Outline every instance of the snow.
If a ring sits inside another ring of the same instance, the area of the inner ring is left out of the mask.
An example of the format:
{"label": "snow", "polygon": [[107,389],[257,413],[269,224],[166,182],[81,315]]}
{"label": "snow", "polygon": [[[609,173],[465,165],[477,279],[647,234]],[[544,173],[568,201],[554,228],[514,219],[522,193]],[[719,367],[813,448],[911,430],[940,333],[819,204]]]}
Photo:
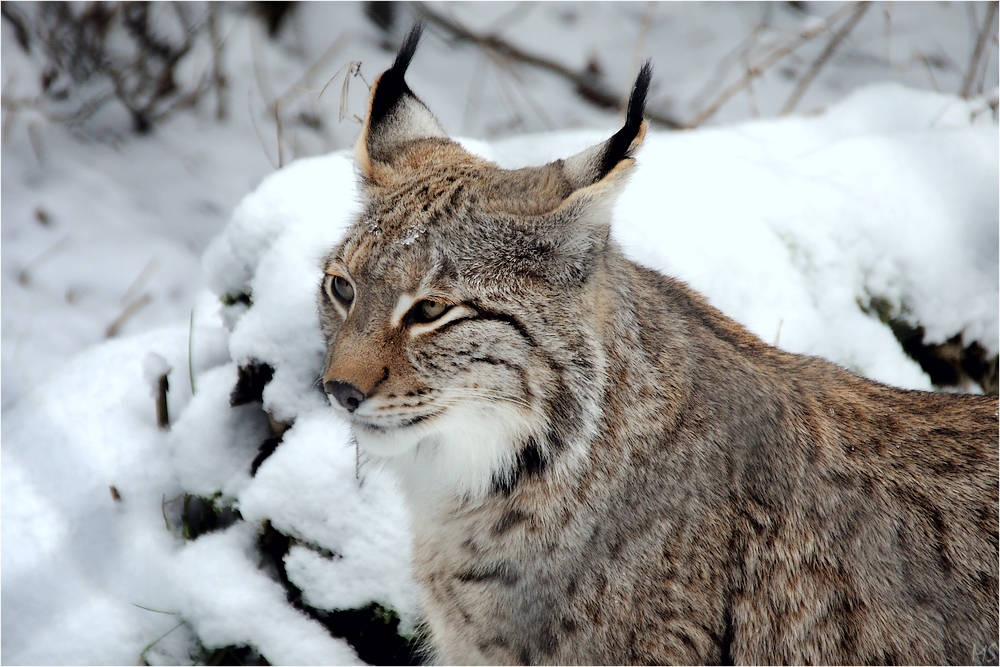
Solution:
{"label": "snow", "polygon": [[[322,610],[362,608],[373,602],[398,612],[404,633],[416,631],[419,597],[411,577],[408,517],[395,483],[384,471],[359,463],[349,432],[334,416],[317,384],[324,352],[315,309],[321,262],[359,209],[350,147],[358,127],[345,122],[318,133],[290,129],[283,169],[265,113],[221,124],[192,113],[173,116],[151,136],[108,143],[79,138],[31,109],[15,119],[3,153],[2,653],[4,663],[92,664],[190,663],[202,646],[251,645],[272,663],[359,663],[353,648],[291,605],[255,546],[265,521],[293,539],[284,568],[309,605]],[[790,351],[822,356],[865,376],[902,387],[930,390],[930,381],[881,322],[858,307],[878,297],[897,315],[924,326],[931,343],[961,334],[996,355],[999,349],[998,128],[986,102],[918,89],[921,67],[898,68],[898,82],[860,87],[874,71],[839,60],[802,102],[811,114],[747,121],[748,97],[724,107],[715,125],[674,133],[653,129],[638,156],[638,167],[614,210],[613,235],[633,259],[684,280],[763,339]],[[565,129],[553,132],[532,105],[485,85],[478,102],[461,94],[487,68],[481,58],[457,57],[432,32],[417,55],[410,84],[449,128],[477,137],[460,140],[469,150],[512,168],[569,156],[615,131],[615,115],[569,102],[569,86],[531,71],[522,83]],[[364,55],[366,77],[392,60],[356,4],[309,4],[277,47],[251,25],[232,19],[229,36],[234,108],[249,97],[322,86],[346,56]],[[773,42],[821,18],[798,18],[785,8],[683,4],[654,13],[647,42],[655,61],[660,103],[671,90],[674,111],[689,116],[724,84],[706,85],[723,62],[739,65],[739,50],[725,57],[766,12],[774,19],[760,37]],[[635,41],[646,7],[566,4],[528,5],[511,18],[511,7],[454,5],[454,14],[478,30],[508,22],[513,42],[578,65],[599,52],[611,82],[630,78],[634,50],[608,46]],[[885,6],[894,17],[886,52],[909,55],[926,25],[949,26],[935,47],[957,59],[968,37],[963,15],[931,4]],[[238,509],[243,521],[188,541],[182,537],[179,500],[186,492]],[[259,403],[229,407],[238,367],[252,360],[270,364],[275,372]],[[795,84],[775,74],[757,86],[755,105],[776,111]],[[151,388],[168,368],[170,430],[158,429]],[[274,453],[251,476],[250,467],[275,421],[290,425]],[[319,99],[288,96],[289,104],[336,117],[335,89]],[[28,67],[4,27],[5,95],[12,85],[5,72]],[[305,75],[290,42],[298,46],[330,66]],[[874,10],[858,29],[855,55],[867,53],[862,36],[883,29]],[[149,300],[107,340],[107,327],[146,293]],[[363,104],[365,86],[352,78],[350,110]],[[961,70],[934,73],[953,90]]]}

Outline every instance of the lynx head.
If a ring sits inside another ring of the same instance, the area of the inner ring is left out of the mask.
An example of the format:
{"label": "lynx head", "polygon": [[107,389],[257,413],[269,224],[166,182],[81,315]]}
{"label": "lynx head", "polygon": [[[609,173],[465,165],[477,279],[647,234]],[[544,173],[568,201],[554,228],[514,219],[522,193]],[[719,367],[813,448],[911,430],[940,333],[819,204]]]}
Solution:
{"label": "lynx head", "polygon": [[403,79],[420,36],[419,26],[408,35],[392,67],[376,78],[370,94],[367,117],[356,148],[363,212],[325,261],[318,303],[327,347],[323,383],[334,409],[344,414],[362,450],[401,469],[405,489],[473,498],[489,493],[509,493],[525,480],[583,453],[600,417],[605,371],[599,338],[603,267],[610,251],[609,224],[613,201],[622,187],[646,128],[642,114],[651,71],[648,62],[640,72],[631,96],[625,126],[610,139],[569,158],[538,167],[506,170],[471,154],[448,138],[437,121]]}

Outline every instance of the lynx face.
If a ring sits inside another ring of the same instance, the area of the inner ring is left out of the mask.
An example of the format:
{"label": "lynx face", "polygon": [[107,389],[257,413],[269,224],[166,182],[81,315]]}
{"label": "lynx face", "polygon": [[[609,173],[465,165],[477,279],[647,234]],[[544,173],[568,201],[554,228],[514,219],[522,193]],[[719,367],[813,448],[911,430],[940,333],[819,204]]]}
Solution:
{"label": "lynx face", "polygon": [[376,79],[357,152],[364,209],[342,243],[327,257],[319,298],[322,327],[328,343],[324,384],[332,406],[348,419],[359,447],[376,458],[394,460],[420,487],[475,496],[513,484],[519,475],[537,471],[591,430],[600,413],[597,396],[603,369],[592,314],[600,292],[600,262],[607,245],[610,207],[632,161],[627,154],[636,147],[644,131],[640,113],[614,138],[570,159],[535,168],[507,171],[472,155],[447,138],[432,115],[409,90],[402,77],[413,51],[405,46],[393,67]]}
{"label": "lynx face", "polygon": [[[445,184],[451,177],[432,172],[403,192],[372,196],[366,210],[343,244],[328,258],[320,300],[325,333],[330,343],[325,380],[332,405],[349,419],[359,446],[378,458],[410,454],[415,461],[433,459],[439,475],[482,485],[492,472],[510,467],[518,445],[543,434],[545,366],[537,356],[531,338],[517,320],[517,285],[509,285],[504,292],[469,279],[470,264],[449,248],[463,227],[472,227],[467,205],[452,198],[461,195],[461,186],[432,200],[421,190]],[[449,211],[430,211],[446,205]]]}

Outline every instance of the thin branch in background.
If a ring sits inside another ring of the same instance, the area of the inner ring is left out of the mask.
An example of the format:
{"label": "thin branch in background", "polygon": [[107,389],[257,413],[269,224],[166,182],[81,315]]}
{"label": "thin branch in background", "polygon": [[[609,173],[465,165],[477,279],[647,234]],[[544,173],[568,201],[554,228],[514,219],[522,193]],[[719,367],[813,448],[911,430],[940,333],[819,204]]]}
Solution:
{"label": "thin branch in background", "polygon": [[[751,74],[751,52],[757,41],[757,36],[767,25],[764,21],[760,21],[753,29],[750,36],[743,43],[745,47],[742,52],[740,57],[743,64],[745,75]],[[747,81],[748,102],[752,113],[755,118],[760,116],[756,98],[755,92],[752,75]]]}
{"label": "thin branch in background", "polygon": [[481,53],[477,59],[474,67],[472,80],[464,112],[461,126],[463,134],[468,134],[472,131],[469,125],[470,118],[478,118],[479,114],[479,110],[482,100],[485,88],[486,62],[487,55]]}
{"label": "thin branch in background", "polygon": [[[472,31],[457,21],[438,13],[422,2],[416,2],[415,6],[419,14],[431,24],[443,30],[454,39],[472,43],[488,52],[492,52],[510,60],[533,66],[557,75],[574,84],[577,93],[585,100],[598,107],[618,111],[621,106],[621,95],[610,90],[599,77],[585,70],[578,72],[558,62],[543,56],[529,53],[511,44],[496,34],[480,34]],[[674,129],[681,127],[680,123],[666,114],[647,107],[644,115],[650,122]]]}
{"label": "thin branch in background", "polygon": [[486,51],[487,56],[497,65],[497,69],[501,71],[496,73],[495,78],[501,99],[511,115],[511,120],[508,126],[520,127],[525,123],[519,111],[513,94],[506,79],[502,74],[502,65],[504,56],[492,51]]}
{"label": "thin branch in background", "polygon": [[276,137],[278,156],[278,169],[282,168],[284,164],[283,147],[283,132],[282,121],[280,111],[280,99],[275,99],[273,105],[273,112],[276,124]]}
{"label": "thin branch in background", "polygon": [[[993,23],[997,16],[998,2],[990,2],[987,6],[987,11],[972,54],[968,68],[959,93],[961,97],[968,98],[972,92],[972,85],[975,79],[986,45],[993,30]],[[987,54],[987,62],[983,63],[984,70],[988,61],[989,54]]]}
{"label": "thin branch in background", "polygon": [[228,98],[226,94],[228,86],[228,82],[222,70],[222,54],[224,42],[219,30],[217,13],[219,6],[211,1],[208,5],[207,23],[212,49],[212,77],[216,93],[216,119],[220,121],[225,120],[228,115]]}
{"label": "thin branch in background", "polygon": [[890,71],[892,70],[891,50],[892,28],[892,14],[896,7],[890,2],[882,10],[884,20],[883,23],[883,40],[885,47],[885,54],[887,66]]}
{"label": "thin branch in background", "polygon": [[15,33],[15,38],[23,52],[28,53],[30,49],[30,44],[29,33],[25,25],[23,18],[11,9],[11,2],[0,3],[0,15],[10,23]]}
{"label": "thin branch in background", "polygon": [[503,14],[495,19],[487,26],[486,30],[491,33],[495,33],[503,30],[509,28],[537,6],[537,2],[531,2],[523,1],[517,3],[513,9]]}
{"label": "thin branch in background", "polygon": [[342,48],[347,38],[346,33],[341,33],[327,48],[321,56],[315,60],[297,80],[291,84],[279,98],[285,103],[297,94],[304,93],[310,93],[318,91],[317,101],[328,86],[344,69],[356,64],[354,76],[359,76],[364,82],[364,78],[360,72],[361,61],[350,61],[347,65],[340,68],[333,74],[321,88],[307,85],[334,57]]}
{"label": "thin branch in background", "polygon": [[[645,45],[649,35],[657,7],[657,2],[650,0],[647,4],[647,6],[640,23],[639,31],[633,55],[633,75],[638,72],[644,60],[643,55],[645,49]],[[621,102],[621,108],[624,114],[627,106],[629,90]]]}
{"label": "thin branch in background", "polygon": [[739,44],[719,58],[707,80],[691,98],[690,104],[693,108],[701,106],[710,93],[718,87],[725,77],[733,62],[743,62],[745,56],[756,46],[759,34],[767,27],[767,23],[761,21],[755,25],[748,36]]}
{"label": "thin branch in background", "polygon": [[36,123],[33,121],[27,125],[27,132],[30,144],[34,155],[39,165],[45,167],[45,158],[46,152]]}
{"label": "thin branch in background", "polygon": [[935,91],[939,93],[942,91],[933,73],[933,68],[932,64],[926,55],[918,49],[917,52],[917,58],[923,63],[926,72]]}
{"label": "thin branch in background", "polygon": [[976,88],[979,94],[983,94],[985,91],[985,81],[989,67],[990,60],[993,54],[997,53],[998,34],[995,28],[991,40],[992,48],[986,51],[983,67],[980,70],[980,76]]}
{"label": "thin branch in background", "polygon": [[69,232],[64,236],[27,263],[18,275],[18,281],[20,285],[25,286],[29,284],[31,279],[31,271],[53,255],[67,243],[70,237]]}
{"label": "thin branch in background", "polygon": [[[746,88],[748,96],[748,102],[751,114],[755,118],[760,116],[759,110],[756,99],[753,82],[753,77],[751,76],[747,82]],[[747,74],[749,74],[751,67],[748,53],[744,55],[744,66]]]}
{"label": "thin branch in background", "polygon": [[772,66],[802,46],[824,33],[829,31],[832,26],[851,10],[857,7],[857,2],[841,8],[832,14],[822,24],[801,32],[792,40],[784,45],[777,48],[767,55],[759,65],[751,67],[741,79],[735,82],[721,93],[712,104],[695,116],[696,117],[684,126],[690,129],[697,127],[716,114],[722,106],[751,82],[755,78],[761,75]]}
{"label": "thin branch in background", "polygon": [[829,60],[843,41],[855,27],[870,7],[869,1],[859,3],[848,20],[831,38],[824,50],[800,79],[797,86],[781,110],[780,115],[786,115],[792,112],[821,69]]}
{"label": "thin branch in background", "polygon": [[191,310],[189,325],[188,352],[188,363],[189,379],[192,396],[196,396],[196,387],[194,371],[193,356],[193,344],[194,320],[195,310]]}
{"label": "thin branch in background", "polygon": [[19,99],[13,99],[7,94],[11,89],[17,79],[16,73],[12,73],[4,83],[0,87],[0,108],[3,112],[2,129],[0,132],[0,143],[5,143],[9,136],[10,130],[16,117],[21,108],[33,106],[35,100]]}
{"label": "thin branch in background", "polygon": [[273,91],[269,81],[267,79],[261,60],[260,52],[261,48],[260,43],[260,38],[257,30],[251,31],[251,47],[250,51],[252,68],[254,75],[254,80],[263,100],[273,100],[277,98]]}
{"label": "thin branch in background", "polygon": [[127,322],[130,319],[151,302],[152,298],[151,294],[147,292],[138,299],[124,308],[122,312],[108,327],[106,331],[106,338],[112,338],[116,336]]}
{"label": "thin branch in background", "polygon": [[158,256],[154,255],[141,271],[120,300],[120,305],[124,305],[133,300],[134,296],[139,292],[157,267],[159,262]]}
{"label": "thin branch in background", "polygon": [[252,91],[248,91],[248,111],[252,125],[258,138],[260,144],[269,162],[275,170],[280,167],[275,163],[266,147],[264,139],[257,125],[251,101]]}
{"label": "thin branch in background", "polygon": [[499,56],[495,57],[491,55],[500,69],[506,74],[513,84],[512,88],[518,92],[532,110],[541,120],[546,130],[550,130],[555,129],[556,125],[551,119],[545,111],[543,105],[539,104],[533,97],[516,70],[508,60]]}

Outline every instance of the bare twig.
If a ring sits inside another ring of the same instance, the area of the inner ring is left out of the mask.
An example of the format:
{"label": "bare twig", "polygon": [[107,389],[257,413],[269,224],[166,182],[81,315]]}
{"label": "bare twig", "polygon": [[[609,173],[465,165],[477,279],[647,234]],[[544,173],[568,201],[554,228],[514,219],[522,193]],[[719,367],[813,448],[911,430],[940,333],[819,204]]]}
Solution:
{"label": "bare twig", "polygon": [[997,17],[998,2],[990,2],[988,4],[982,27],[977,38],[966,74],[963,80],[959,95],[964,98],[969,97],[972,91],[972,84],[975,79],[981,58],[992,31],[994,19]]}
{"label": "bare twig", "polygon": [[[597,76],[586,71],[578,72],[561,63],[540,55],[529,53],[511,44],[496,34],[478,34],[457,22],[438,13],[422,2],[418,2],[415,6],[420,14],[430,23],[440,28],[455,39],[472,43],[487,51],[495,53],[507,59],[536,67],[557,75],[574,84],[579,95],[591,104],[606,109],[620,110],[622,98],[620,94],[609,90]],[[671,128],[680,128],[681,124],[666,114],[647,107],[644,115],[650,122]]]}
{"label": "bare twig", "polygon": [[853,3],[836,11],[823,23],[813,28],[803,31],[793,40],[771,52],[759,65],[750,67],[743,77],[724,90],[712,103],[684,127],[695,128],[713,116],[725,103],[769,68],[811,40],[826,32],[850,10],[856,8],[858,3]]}
{"label": "bare twig", "polygon": [[779,115],[786,115],[792,112],[821,69],[829,60],[842,42],[850,33],[861,19],[870,6],[870,2],[861,2],[856,6],[854,11],[848,20],[831,38],[826,47],[817,59],[812,64],[805,74],[801,77],[795,89],[786,102]]}

